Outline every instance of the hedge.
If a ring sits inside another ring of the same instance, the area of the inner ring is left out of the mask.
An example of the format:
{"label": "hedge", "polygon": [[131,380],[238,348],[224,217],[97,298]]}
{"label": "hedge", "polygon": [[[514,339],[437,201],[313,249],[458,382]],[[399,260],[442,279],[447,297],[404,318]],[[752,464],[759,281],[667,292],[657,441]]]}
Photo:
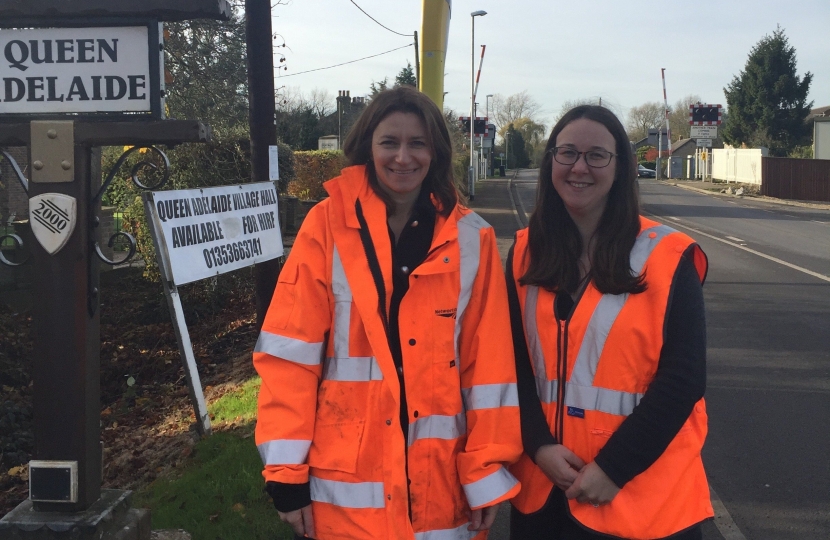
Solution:
{"label": "hedge", "polygon": [[319,150],[315,151],[294,151],[294,179],[288,183],[287,193],[303,200],[317,200],[327,196],[322,184],[326,181],[339,175],[341,170],[346,166],[345,157],[341,151]]}

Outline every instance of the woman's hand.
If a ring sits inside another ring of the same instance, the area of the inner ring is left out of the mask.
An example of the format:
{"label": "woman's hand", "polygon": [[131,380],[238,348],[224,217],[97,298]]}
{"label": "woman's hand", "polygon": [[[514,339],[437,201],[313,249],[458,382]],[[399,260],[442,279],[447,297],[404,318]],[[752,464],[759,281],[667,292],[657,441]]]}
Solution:
{"label": "woman's hand", "polygon": [[595,462],[591,462],[580,471],[570,488],[568,488],[565,494],[568,499],[576,499],[578,502],[591,504],[597,506],[611,502],[620,490],[613,482]]}
{"label": "woman's hand", "polygon": [[282,521],[289,524],[297,535],[301,537],[305,536],[313,539],[315,535],[311,504],[298,510],[284,513],[278,511],[279,516]]}
{"label": "woman's hand", "polygon": [[571,487],[579,472],[586,465],[579,457],[566,447],[560,444],[553,445],[543,445],[537,451],[535,457],[535,462],[555,485],[561,489],[566,490]]}
{"label": "woman's hand", "polygon": [[481,531],[488,530],[493,524],[497,514],[499,505],[498,504],[491,506],[471,511],[471,523],[467,530],[474,531]]}

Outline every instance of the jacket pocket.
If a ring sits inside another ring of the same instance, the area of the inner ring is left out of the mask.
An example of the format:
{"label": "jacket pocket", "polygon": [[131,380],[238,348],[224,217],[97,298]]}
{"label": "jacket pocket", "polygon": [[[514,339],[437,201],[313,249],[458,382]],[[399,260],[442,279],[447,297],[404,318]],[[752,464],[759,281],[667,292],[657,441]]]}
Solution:
{"label": "jacket pocket", "polygon": [[323,424],[316,422],[312,443],[309,451],[308,464],[312,467],[323,469],[339,471],[352,474],[356,472],[359,452],[365,425],[365,419],[355,421]]}
{"label": "jacket pocket", "polygon": [[285,329],[292,317],[294,311],[296,300],[296,283],[298,275],[298,266],[295,264],[287,264],[281,271],[278,279],[273,299],[268,311],[268,327],[281,330]]}

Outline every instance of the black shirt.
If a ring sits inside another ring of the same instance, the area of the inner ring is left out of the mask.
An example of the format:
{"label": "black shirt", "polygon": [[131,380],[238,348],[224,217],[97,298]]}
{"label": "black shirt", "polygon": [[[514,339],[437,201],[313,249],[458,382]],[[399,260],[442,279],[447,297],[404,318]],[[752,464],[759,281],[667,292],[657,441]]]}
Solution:
{"label": "black shirt", "polygon": [[391,227],[389,233],[392,246],[392,265],[393,287],[390,303],[388,338],[400,385],[401,408],[400,419],[404,437],[408,437],[408,413],[403,372],[404,368],[402,354],[400,332],[398,321],[400,304],[409,288],[409,275],[425,260],[430,248],[434,231],[436,212],[428,194],[421,193],[410,218],[404,227],[396,244]]}

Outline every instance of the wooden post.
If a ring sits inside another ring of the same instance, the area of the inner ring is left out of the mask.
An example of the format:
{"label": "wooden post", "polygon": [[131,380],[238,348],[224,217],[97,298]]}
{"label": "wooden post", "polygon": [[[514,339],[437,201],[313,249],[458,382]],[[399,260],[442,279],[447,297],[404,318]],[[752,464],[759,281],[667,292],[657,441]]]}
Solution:
{"label": "wooden post", "polygon": [[[269,181],[269,146],[276,144],[274,70],[272,40],[271,7],[270,0],[246,0],[245,4],[249,97],[249,119],[251,138],[252,183]],[[257,326],[261,327],[275,288],[281,265],[279,258],[255,265],[255,282]]]}

